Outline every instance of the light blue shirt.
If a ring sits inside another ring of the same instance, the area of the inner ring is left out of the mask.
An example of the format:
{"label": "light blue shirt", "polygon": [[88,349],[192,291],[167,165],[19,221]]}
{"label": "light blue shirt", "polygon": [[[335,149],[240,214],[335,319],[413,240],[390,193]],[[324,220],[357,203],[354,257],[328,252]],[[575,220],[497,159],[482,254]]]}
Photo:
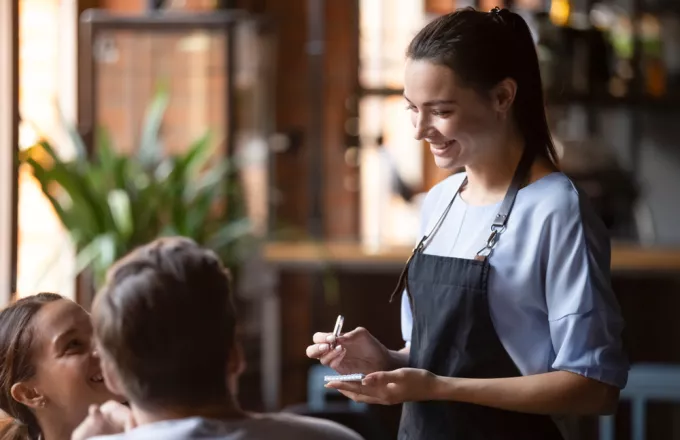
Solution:
{"label": "light blue shirt", "polygon": [[[564,174],[556,172],[548,175],[519,191],[505,231],[501,236],[489,260],[491,267],[488,286],[490,314],[501,342],[523,375],[537,374],[557,370],[569,371],[622,388],[626,385],[629,363],[622,347],[621,336],[624,324],[610,281],[610,244],[608,232],[586,199]],[[424,252],[429,254],[470,259],[483,247],[500,204],[481,206],[468,205],[459,195],[441,227]],[[427,195],[423,203],[420,236],[430,232],[464,178],[464,173],[452,176],[435,186]],[[403,339],[409,344],[412,330],[412,315],[407,295],[402,295],[401,313]]]}
{"label": "light blue shirt", "polygon": [[273,413],[271,414],[258,414],[246,419],[225,421],[213,420],[196,417],[156,422],[137,427],[125,433],[93,437],[89,440],[264,440],[268,439],[287,440],[359,440],[363,439],[357,433],[337,423],[318,418],[307,417],[284,413]]}

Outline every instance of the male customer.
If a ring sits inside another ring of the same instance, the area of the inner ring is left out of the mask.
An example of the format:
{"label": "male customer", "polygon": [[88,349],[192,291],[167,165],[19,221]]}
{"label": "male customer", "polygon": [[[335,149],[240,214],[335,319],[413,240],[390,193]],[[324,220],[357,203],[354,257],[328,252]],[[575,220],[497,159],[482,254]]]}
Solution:
{"label": "male customer", "polygon": [[73,440],[79,440],[96,437],[101,440],[163,440],[198,439],[243,440],[259,439],[356,440],[362,438],[352,431],[329,421],[285,414],[255,414],[242,411],[236,400],[238,378],[244,367],[243,354],[236,337],[236,318],[231,292],[230,277],[215,254],[184,238],[162,238],[140,248],[121,260],[109,271],[106,284],[98,294],[93,307],[93,323],[106,384],[114,392],[127,398],[131,408],[113,404],[90,408],[89,416],[74,433]]}

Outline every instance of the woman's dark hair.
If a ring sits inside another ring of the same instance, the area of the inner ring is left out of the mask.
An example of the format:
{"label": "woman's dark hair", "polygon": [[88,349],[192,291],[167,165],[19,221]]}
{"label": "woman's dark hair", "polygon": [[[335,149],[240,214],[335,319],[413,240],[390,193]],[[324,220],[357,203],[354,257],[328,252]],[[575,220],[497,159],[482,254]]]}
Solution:
{"label": "woman's dark hair", "polygon": [[0,428],[0,440],[34,440],[39,438],[41,431],[36,418],[29,408],[13,399],[11,392],[12,386],[16,383],[30,379],[35,373],[35,365],[33,361],[33,330],[31,323],[35,315],[40,311],[44,304],[63,299],[61,295],[50,293],[40,293],[17,301],[0,312],[0,409],[14,420],[6,420]]}
{"label": "woman's dark hair", "polygon": [[558,159],[549,129],[545,112],[542,85],[537,54],[532,36],[527,24],[521,16],[508,10],[495,8],[490,13],[478,11],[471,8],[464,8],[438,18],[429,23],[412,40],[407,51],[407,57],[413,60],[424,60],[451,68],[464,84],[485,94],[502,80],[510,78],[517,82],[517,90],[513,110],[515,121],[526,142],[526,148],[532,149],[535,155],[546,158],[556,165]]}

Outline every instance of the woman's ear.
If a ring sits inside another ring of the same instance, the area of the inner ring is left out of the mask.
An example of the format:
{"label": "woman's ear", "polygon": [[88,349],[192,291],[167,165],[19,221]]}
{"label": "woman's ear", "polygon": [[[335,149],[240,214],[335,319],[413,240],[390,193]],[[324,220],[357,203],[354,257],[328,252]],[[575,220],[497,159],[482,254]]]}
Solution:
{"label": "woman's ear", "polygon": [[498,83],[491,91],[491,97],[494,109],[502,115],[508,115],[516,97],[517,89],[517,84],[515,80],[510,78],[506,78]]}
{"label": "woman's ear", "polygon": [[13,385],[10,390],[12,398],[16,401],[32,409],[37,409],[45,406],[46,400],[44,396],[39,393],[36,389],[26,382],[18,382]]}

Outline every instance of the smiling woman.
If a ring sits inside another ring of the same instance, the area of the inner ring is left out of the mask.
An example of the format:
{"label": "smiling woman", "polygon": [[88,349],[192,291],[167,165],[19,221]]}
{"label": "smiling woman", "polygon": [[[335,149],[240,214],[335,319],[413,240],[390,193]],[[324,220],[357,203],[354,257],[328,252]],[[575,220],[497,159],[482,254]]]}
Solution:
{"label": "smiling woman", "polygon": [[43,293],[22,299],[0,312],[0,409],[11,417],[0,430],[0,437],[4,440],[35,440],[41,437],[56,440],[69,440],[72,432],[85,417],[91,404],[100,404],[114,397],[104,385],[99,364],[99,359],[92,347],[92,328],[89,316],[79,305],[56,294]]}
{"label": "smiling woman", "polygon": [[564,416],[611,413],[616,409],[619,390],[627,384],[628,363],[621,339],[623,320],[610,282],[610,241],[603,223],[579,189],[558,169],[554,146],[546,120],[538,60],[531,33],[522,17],[504,8],[485,12],[465,8],[433,20],[414,37],[407,50],[404,92],[416,139],[428,141],[437,167],[448,170],[465,169],[434,186],[424,199],[417,244],[402,273],[393,297],[401,297],[402,336],[406,345],[399,351],[389,350],[362,327],[337,337],[322,333],[315,334],[306,354],[342,374],[367,374],[362,383],[332,382],[328,383],[356,401],[403,405],[399,439],[451,439],[556,440],[575,438]]}

